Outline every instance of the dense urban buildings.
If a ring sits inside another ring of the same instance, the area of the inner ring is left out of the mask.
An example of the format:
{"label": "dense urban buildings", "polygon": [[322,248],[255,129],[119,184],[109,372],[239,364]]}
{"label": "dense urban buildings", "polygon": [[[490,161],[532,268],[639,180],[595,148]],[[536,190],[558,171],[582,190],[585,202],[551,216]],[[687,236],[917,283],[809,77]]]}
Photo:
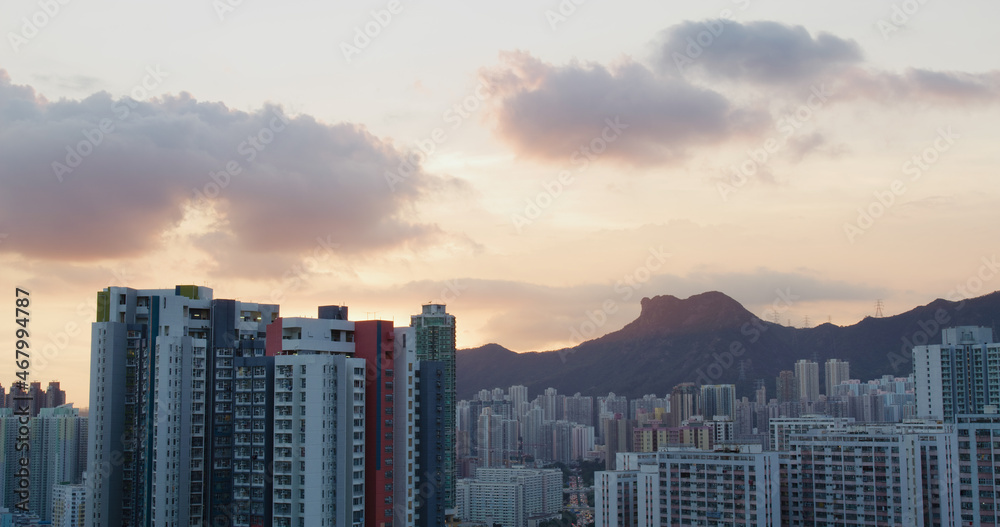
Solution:
{"label": "dense urban buildings", "polygon": [[0,384],[0,408],[7,408],[14,409],[19,405],[28,407],[29,417],[36,417],[42,408],[54,408],[66,404],[66,393],[62,390],[58,381],[48,382],[46,389],[42,390],[40,382],[30,382],[26,391],[22,388],[21,383],[13,383],[8,391]]}
{"label": "dense urban buildings", "polygon": [[[30,410],[31,514],[16,521],[59,525],[394,526],[441,526],[452,520],[526,527],[557,517],[563,509],[563,471],[545,468],[603,462],[606,470],[595,473],[594,503],[575,503],[574,511],[593,509],[596,525],[994,525],[998,523],[996,461],[1000,456],[1000,349],[989,327],[945,328],[941,344],[914,347],[913,375],[851,380],[849,363],[826,359],[822,386],[816,361],[800,360],[776,379],[777,396],[769,399],[764,382],[757,380],[751,397],[737,397],[736,385],[682,383],[663,396],[649,394],[632,400],[620,395],[565,395],[550,387],[533,396],[525,386],[485,389],[464,402],[455,399],[455,320],[441,304],[428,304],[403,328],[385,320],[350,321],[346,306],[319,306],[316,318],[281,316],[277,305],[214,298],[206,287],[178,286],[173,289],[108,288],[98,293],[98,315],[92,329],[90,416],[82,418],[55,381],[44,391],[39,382],[4,394],[5,405],[16,395]],[[10,407],[0,409],[0,466],[7,472],[20,457],[14,448],[18,424]],[[15,504],[13,483],[0,480],[0,507]]]}
{"label": "dense urban buildings", "polygon": [[[994,382],[997,347],[989,328],[963,327],[945,329],[942,344],[914,348],[914,374],[908,377],[885,376],[864,382],[849,378],[849,365],[837,360],[826,361],[826,394],[816,394],[812,381],[815,362],[801,360],[777,378],[778,396],[764,405],[760,387],[754,400],[737,400],[732,444],[718,434],[727,427],[727,419],[707,421],[715,434],[711,448],[680,449],[671,445],[645,454],[649,446],[646,430],[638,428],[633,453],[618,453],[617,470],[596,473],[597,526],[626,525],[636,526],[764,524],[813,526],[868,525],[995,525],[1000,519],[995,501],[1000,489],[995,463],[1000,457],[1000,424]],[[778,469],[773,480],[781,489],[733,503],[727,475],[706,480],[718,464],[728,462],[734,452],[767,455]],[[665,490],[664,458],[688,451],[700,461],[674,480],[678,486]],[[773,516],[744,519],[733,513],[752,504],[754,510],[773,510]],[[779,496],[780,509],[774,509],[774,496]],[[687,424],[701,422],[696,415]]]}
{"label": "dense urban buildings", "polygon": [[[389,320],[350,321],[345,306],[319,306],[317,318],[281,318],[278,306],[212,298],[211,288],[179,285],[173,290],[142,290],[112,287],[98,293],[98,319],[93,327],[88,478],[85,514],[88,526],[121,525],[334,526],[441,525],[446,507],[448,437],[446,401],[454,391],[454,318],[444,312],[444,305],[425,306],[412,328],[395,328]],[[426,355],[451,356],[451,385],[446,361],[419,360],[422,334]]]}
{"label": "dense urban buildings", "polygon": [[[28,427],[30,439],[27,450],[30,474],[30,497],[27,510],[43,521],[51,521],[54,486],[61,484],[81,484],[87,464],[87,448],[88,422],[71,403],[53,408],[42,408],[37,416],[29,418]],[[20,423],[12,408],[0,409],[0,470],[4,477],[0,478],[0,505],[13,509],[19,501],[15,495],[16,481],[13,475],[19,466],[18,461],[24,452],[17,451],[17,439]]]}

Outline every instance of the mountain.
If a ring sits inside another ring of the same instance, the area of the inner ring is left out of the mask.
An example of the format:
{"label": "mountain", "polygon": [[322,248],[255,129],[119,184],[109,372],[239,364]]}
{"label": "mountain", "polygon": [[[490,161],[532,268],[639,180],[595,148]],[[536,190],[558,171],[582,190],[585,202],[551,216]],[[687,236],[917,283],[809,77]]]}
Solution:
{"label": "mountain", "polygon": [[738,394],[750,396],[755,378],[765,379],[769,397],[774,395],[774,379],[781,370],[792,370],[795,361],[804,358],[824,362],[831,357],[850,361],[851,377],[866,380],[886,374],[905,376],[911,372],[910,351],[913,345],[941,343],[941,328],[962,325],[980,325],[994,328],[995,335],[1000,321],[1000,292],[958,302],[939,299],[896,316],[880,318],[867,317],[854,325],[842,327],[827,323],[813,328],[791,328],[759,319],[735,300],[720,292],[707,292],[684,299],[668,295],[642,299],[640,316],[622,329],[571,348],[542,352],[517,353],[496,344],[458,351],[457,360],[458,397],[469,398],[480,390],[521,384],[527,386],[532,397],[550,386],[564,394],[605,395],[610,392],[634,398],[650,393],[667,395],[674,385],[684,382],[737,384]]}

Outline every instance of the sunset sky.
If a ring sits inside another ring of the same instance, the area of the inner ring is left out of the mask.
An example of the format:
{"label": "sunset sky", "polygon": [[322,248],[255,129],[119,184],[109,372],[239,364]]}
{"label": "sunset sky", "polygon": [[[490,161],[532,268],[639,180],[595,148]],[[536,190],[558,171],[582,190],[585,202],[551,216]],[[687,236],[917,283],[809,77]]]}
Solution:
{"label": "sunset sky", "polygon": [[[317,304],[347,304],[354,319],[384,318],[405,326],[423,302],[443,301],[458,319],[460,348],[497,342],[518,352],[566,347],[595,319],[594,337],[617,329],[636,317],[643,296],[724,291],[762,318],[772,318],[776,298],[794,299],[776,315],[783,325],[852,324],[873,313],[880,298],[889,316],[942,297],[980,296],[1000,288],[997,266],[1000,67],[1000,2],[724,0],[697,2],[511,0],[499,2],[181,0],[165,2],[43,0],[4,5],[0,51],[0,270],[12,305],[16,286],[31,291],[31,344],[38,354],[31,380],[59,380],[77,406],[88,406],[89,335],[97,291],[113,284],[145,289],[207,284],[219,298],[281,303],[284,316],[315,316]],[[0,323],[0,339],[13,344],[15,322]],[[8,361],[0,382],[7,388],[14,377]]]}

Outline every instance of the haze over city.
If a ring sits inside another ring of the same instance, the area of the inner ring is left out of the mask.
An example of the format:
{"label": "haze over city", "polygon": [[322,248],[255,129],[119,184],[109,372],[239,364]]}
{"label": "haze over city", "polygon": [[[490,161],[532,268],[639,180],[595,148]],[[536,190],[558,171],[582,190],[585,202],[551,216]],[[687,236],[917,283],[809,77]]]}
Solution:
{"label": "haze over city", "polygon": [[[110,285],[150,289],[189,284],[212,287],[216,297],[281,304],[282,316],[316,316],[315,305],[348,305],[353,319],[381,318],[405,325],[423,302],[443,302],[457,319],[459,349],[495,342],[521,352],[575,345],[573,333],[598,310],[606,317],[594,336],[617,330],[637,316],[642,297],[723,291],[760,316],[791,325],[851,324],[874,313],[877,299],[888,316],[940,298],[958,299],[994,291],[997,185],[990,177],[1000,158],[995,145],[1000,37],[993,29],[1000,5],[981,2],[911,2],[906,11],[894,4],[865,2],[721,1],[702,3],[509,1],[500,3],[371,1],[342,6],[319,2],[280,4],[245,1],[132,3],[99,0],[63,3],[43,17],[33,1],[7,7],[0,57],[0,269],[8,286],[31,289],[33,347],[54,350],[49,360],[36,359],[32,380],[60,380],[69,400],[86,407],[96,292]],[[0,338],[14,341],[14,326],[0,325]],[[775,314],[776,299],[794,300]]]}

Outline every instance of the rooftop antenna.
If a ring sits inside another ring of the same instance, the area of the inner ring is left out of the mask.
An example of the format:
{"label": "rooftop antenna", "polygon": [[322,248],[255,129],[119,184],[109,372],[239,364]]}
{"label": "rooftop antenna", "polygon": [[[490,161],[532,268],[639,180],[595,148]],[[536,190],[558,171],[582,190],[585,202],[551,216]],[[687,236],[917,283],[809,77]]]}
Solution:
{"label": "rooftop antenna", "polygon": [[884,304],[882,300],[878,299],[875,306],[876,308],[875,317],[878,318],[883,318],[884,316],[883,310]]}

